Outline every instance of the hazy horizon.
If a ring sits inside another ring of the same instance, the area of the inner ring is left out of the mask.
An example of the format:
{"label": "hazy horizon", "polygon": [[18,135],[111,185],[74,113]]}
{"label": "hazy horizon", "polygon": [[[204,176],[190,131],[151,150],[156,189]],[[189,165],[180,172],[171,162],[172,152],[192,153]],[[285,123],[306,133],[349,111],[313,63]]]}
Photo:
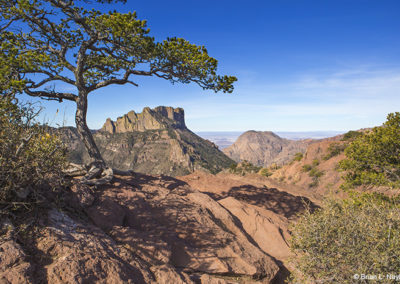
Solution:
{"label": "hazy horizon", "polygon": [[[240,135],[246,132],[251,130],[245,131],[205,131],[195,132],[197,135],[214,143],[221,149],[223,149],[233,144]],[[293,140],[312,139],[321,139],[331,137],[345,133],[347,131],[291,131],[293,132],[287,131],[283,132],[277,131],[271,131],[276,134],[282,138]]]}

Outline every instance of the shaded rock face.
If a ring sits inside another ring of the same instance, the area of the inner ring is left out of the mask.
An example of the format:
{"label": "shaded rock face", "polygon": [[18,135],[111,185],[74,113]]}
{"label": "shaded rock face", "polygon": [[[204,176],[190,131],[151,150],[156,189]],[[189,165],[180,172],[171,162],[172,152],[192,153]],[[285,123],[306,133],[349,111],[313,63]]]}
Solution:
{"label": "shaded rock face", "polygon": [[[245,198],[237,199],[232,196],[228,196],[215,200],[210,195],[200,192],[181,180],[163,176],[149,176],[137,174],[133,177],[115,178],[113,184],[100,186],[95,190],[87,186],[74,184],[64,199],[71,207],[67,210],[49,209],[41,220],[42,225],[32,241],[29,250],[31,254],[28,259],[22,247],[12,241],[0,245],[0,281],[5,279],[12,283],[184,283],[199,283],[203,284],[218,283],[281,283],[285,269],[281,262],[287,257],[287,219],[259,203],[249,204]],[[284,201],[279,207],[291,206]],[[278,197],[275,202],[280,202]]]}
{"label": "shaded rock face", "polygon": [[264,180],[257,181],[253,181],[248,178],[222,173],[216,175],[212,175],[199,171],[189,175],[177,178],[186,182],[192,187],[210,196],[219,203],[241,222],[244,229],[263,251],[280,261],[285,262],[291,254],[290,253],[288,241],[290,238],[289,223],[295,220],[299,214],[304,213],[307,209],[314,210],[319,207],[308,198],[300,195],[294,195],[285,191],[278,190],[277,188],[265,186]]}
{"label": "shaded rock face", "polygon": [[174,108],[170,107],[160,106],[153,109],[147,107],[143,109],[142,113],[136,113],[133,111],[131,111],[121,117],[117,118],[118,119],[114,122],[109,117],[101,129],[101,131],[105,131],[112,134],[117,133],[123,133],[137,131],[155,130],[162,129],[173,128],[186,129],[184,118],[184,110],[181,108]]}
{"label": "shaded rock face", "polygon": [[240,201],[232,197],[228,197],[218,201],[220,203],[236,217],[240,220],[244,228],[254,240],[261,249],[265,252],[279,260],[286,260],[290,255],[288,240],[291,237],[288,229],[288,223],[286,218],[272,211],[261,208],[263,207],[253,205],[243,201]]}
{"label": "shaded rock face", "polygon": [[[199,168],[214,173],[228,167],[234,162],[217,148],[213,143],[198,136],[185,127],[184,112],[182,108],[158,107],[154,109],[146,108],[139,114],[130,112],[119,119],[115,122],[108,120],[100,131],[97,131],[94,135],[95,142],[108,165],[114,168],[122,170],[129,170],[149,174],[163,174],[173,176],[188,174]],[[59,128],[63,141],[68,147],[70,161],[80,164],[89,163],[90,159],[84,146],[81,142],[75,127]]]}
{"label": "shaded rock face", "polygon": [[244,229],[255,243],[265,252],[276,259],[281,269],[279,275],[275,278],[273,283],[287,283],[288,276],[290,273],[286,268],[292,271],[298,270],[290,261],[291,257],[296,257],[290,250],[289,245],[291,236],[290,229],[290,224],[293,224],[300,215],[309,210],[313,211],[319,208],[314,197],[305,190],[294,186],[286,187],[282,191],[281,184],[275,183],[272,179],[255,174],[242,176],[221,172],[216,175],[212,175],[198,171],[189,175],[177,178],[183,181],[187,182],[191,187],[209,195],[231,213],[242,225]]}
{"label": "shaded rock face", "polygon": [[[159,179],[140,175],[139,179],[128,181],[131,185],[123,181],[115,187],[107,187],[97,195],[97,202],[87,209],[88,215],[97,226],[110,233],[114,240],[129,244],[144,260],[158,264],[170,264],[175,267],[183,267],[187,270],[211,274],[233,274],[272,279],[279,270],[273,259],[248,240],[246,233],[239,225],[232,215],[209,196],[192,189],[184,183],[170,178]],[[125,214],[120,213],[123,209]]]}
{"label": "shaded rock face", "polygon": [[282,165],[292,160],[295,154],[299,152],[304,153],[307,147],[313,140],[297,140],[299,141],[285,139],[280,137],[272,132],[267,131],[263,132],[257,131],[247,131],[240,136],[232,145],[224,149],[223,152],[232,159],[238,162],[244,161],[245,160],[250,162],[255,165],[260,166],[267,167],[273,164]]}

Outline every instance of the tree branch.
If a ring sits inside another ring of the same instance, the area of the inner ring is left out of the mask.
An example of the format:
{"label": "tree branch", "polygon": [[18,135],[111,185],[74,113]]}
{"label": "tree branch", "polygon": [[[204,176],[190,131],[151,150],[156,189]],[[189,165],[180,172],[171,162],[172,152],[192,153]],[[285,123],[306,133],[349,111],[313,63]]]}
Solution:
{"label": "tree branch", "polygon": [[10,27],[13,22],[19,19],[19,17],[15,18],[17,19],[13,19],[9,20],[9,22],[3,26],[1,27],[0,28],[0,32],[6,31],[5,30],[9,27]]}
{"label": "tree branch", "polygon": [[88,87],[88,91],[90,92],[97,89],[113,84],[117,84],[122,85],[128,83],[133,85],[137,87],[139,85],[129,80],[129,76],[139,71],[133,71],[129,70],[124,74],[123,78],[114,78],[102,81],[98,83],[92,85]]}
{"label": "tree branch", "polygon": [[[75,72],[75,67],[71,63],[67,61],[66,57],[66,53],[68,49],[68,44],[58,33],[54,23],[47,18],[46,18],[44,14],[39,14],[40,18],[36,15],[28,16],[30,15],[25,15],[26,18],[30,19],[31,22],[36,24],[40,29],[38,29],[34,26],[31,26],[32,30],[36,31],[42,34],[47,40],[47,45],[46,43],[47,50],[51,52],[57,56],[65,65],[70,71]],[[55,48],[50,45],[50,41],[54,42],[62,48],[59,49]]]}
{"label": "tree branch", "polygon": [[66,56],[67,51],[68,49],[66,45],[62,45],[61,50],[54,49],[54,48],[49,45],[48,44],[48,49],[53,53],[57,55],[60,60],[65,64],[66,68],[72,72],[75,72],[76,68],[76,67],[71,64],[71,63],[67,61]]}
{"label": "tree branch", "polygon": [[24,90],[26,94],[30,95],[28,96],[38,97],[49,100],[55,100],[61,102],[62,102],[63,99],[71,101],[76,101],[78,97],[74,94],[70,93],[50,92],[46,91],[34,91],[30,90],[27,88],[24,89]]}
{"label": "tree branch", "polygon": [[52,73],[45,70],[34,70],[30,71],[25,71],[22,73],[27,74],[35,74],[35,73],[48,75],[49,77],[36,84],[33,84],[27,88],[37,88],[45,84],[46,83],[53,81],[62,81],[71,85],[74,85],[75,87],[75,81],[69,78],[63,76],[57,75],[52,74]]}
{"label": "tree branch", "polygon": [[32,133],[25,138],[22,138],[22,142],[21,143],[18,147],[16,151],[15,156],[18,157],[21,152],[26,145],[30,141],[33,136],[33,133]]}

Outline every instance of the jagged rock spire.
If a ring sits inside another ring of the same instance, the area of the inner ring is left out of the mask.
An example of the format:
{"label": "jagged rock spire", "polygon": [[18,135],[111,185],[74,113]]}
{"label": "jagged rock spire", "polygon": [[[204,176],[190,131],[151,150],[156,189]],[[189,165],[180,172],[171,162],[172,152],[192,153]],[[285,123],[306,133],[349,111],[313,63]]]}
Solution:
{"label": "jagged rock spire", "polygon": [[111,133],[122,133],[136,131],[141,131],[162,129],[166,129],[171,127],[181,129],[186,129],[184,117],[184,110],[181,108],[177,108],[162,106],[160,106],[153,109],[148,108],[150,107],[145,107],[141,113],[136,113],[133,111],[131,111],[114,121],[112,121],[109,117],[101,129],[101,131],[105,131]]}

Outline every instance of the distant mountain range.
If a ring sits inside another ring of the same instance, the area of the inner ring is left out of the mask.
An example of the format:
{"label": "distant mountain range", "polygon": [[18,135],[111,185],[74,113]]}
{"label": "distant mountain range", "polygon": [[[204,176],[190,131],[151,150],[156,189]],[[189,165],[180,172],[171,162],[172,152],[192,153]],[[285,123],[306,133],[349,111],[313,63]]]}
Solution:
{"label": "distant mountain range", "polygon": [[[185,126],[184,109],[161,106],[153,109],[145,107],[141,113],[131,111],[113,121],[109,117],[100,130],[93,131],[95,141],[104,158],[109,165],[120,170],[131,170],[147,174],[163,174],[172,176],[185,175],[199,169],[207,170],[212,173],[218,172],[236,162],[247,160],[256,165],[267,166],[273,163],[283,164],[289,161],[298,152],[304,152],[309,142],[303,138],[319,138],[331,136],[339,132],[333,131],[293,132],[265,132],[249,131],[244,133],[238,132],[199,132],[197,136]],[[72,127],[64,127],[59,129],[65,142],[69,149],[69,157],[72,162],[83,164],[90,161],[87,151],[80,140],[76,129]]]}
{"label": "distant mountain range", "polygon": [[[239,136],[246,131],[220,131],[222,132],[214,131],[204,131],[202,132],[196,132],[196,134],[205,139],[209,140],[217,145],[221,149],[228,147],[234,143]],[[295,132],[284,132],[278,131],[273,133],[278,135],[282,138],[293,140],[316,139],[321,139],[331,137],[345,133],[345,131],[317,131]]]}

